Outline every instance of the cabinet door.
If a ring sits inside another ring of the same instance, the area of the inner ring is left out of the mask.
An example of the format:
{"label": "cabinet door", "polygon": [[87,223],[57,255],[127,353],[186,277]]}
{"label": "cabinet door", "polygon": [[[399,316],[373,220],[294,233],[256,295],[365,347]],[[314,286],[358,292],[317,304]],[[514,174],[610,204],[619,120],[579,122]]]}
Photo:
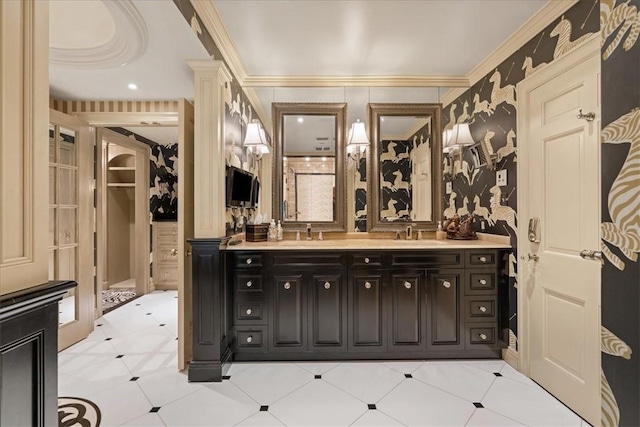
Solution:
{"label": "cabinet door", "polygon": [[349,285],[349,351],[386,351],[386,317],[383,302],[383,274],[363,274],[353,273]]}
{"label": "cabinet door", "polygon": [[305,346],[306,324],[304,305],[304,291],[302,275],[278,275],[276,274],[273,279],[273,300],[272,304],[273,308],[272,337],[271,341],[273,350],[284,349],[289,351],[293,348],[301,349]]}
{"label": "cabinet door", "polygon": [[463,270],[442,270],[429,275],[428,292],[429,307],[428,322],[428,349],[433,350],[455,350],[463,347],[464,343],[461,336],[461,303],[461,291]]}
{"label": "cabinet door", "polygon": [[321,275],[315,274],[311,276],[311,284],[312,294],[310,298],[310,328],[311,344],[316,352],[325,349],[333,351],[344,348],[346,341],[346,296],[345,275],[341,273]]}
{"label": "cabinet door", "polygon": [[425,347],[424,328],[423,324],[424,318],[423,310],[425,304],[422,303],[424,292],[424,272],[417,272],[409,274],[391,274],[391,323],[390,328],[391,338],[390,345],[394,351],[405,347],[409,350],[418,350]]}

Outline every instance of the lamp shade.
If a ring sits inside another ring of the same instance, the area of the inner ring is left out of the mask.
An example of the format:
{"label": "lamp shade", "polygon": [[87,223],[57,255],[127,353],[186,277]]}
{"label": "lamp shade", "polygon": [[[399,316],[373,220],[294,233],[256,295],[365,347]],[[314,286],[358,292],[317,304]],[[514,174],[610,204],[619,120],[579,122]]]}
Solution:
{"label": "lamp shade", "polygon": [[358,120],[352,124],[349,133],[347,143],[347,148],[348,152],[363,151],[370,143],[367,136],[364,123]]}
{"label": "lamp shade", "polygon": [[256,152],[267,153],[269,152],[269,148],[266,142],[266,138],[263,130],[258,121],[253,121],[247,125],[245,137],[243,143],[245,147],[251,149],[255,149]]}
{"label": "lamp shade", "polygon": [[476,144],[471,135],[469,125],[468,123],[461,123],[454,125],[451,138],[452,142],[452,145],[466,146],[472,145]]}
{"label": "lamp shade", "polygon": [[453,129],[448,129],[444,131],[443,132],[442,141],[442,145],[443,153],[447,153],[451,152],[455,148],[452,143],[452,137]]}

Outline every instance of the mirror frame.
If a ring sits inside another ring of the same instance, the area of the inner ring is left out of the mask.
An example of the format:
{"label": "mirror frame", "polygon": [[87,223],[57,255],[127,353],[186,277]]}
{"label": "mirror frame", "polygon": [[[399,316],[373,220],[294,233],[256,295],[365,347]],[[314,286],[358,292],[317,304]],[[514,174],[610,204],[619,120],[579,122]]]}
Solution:
{"label": "mirror frame", "polygon": [[282,177],[283,171],[283,163],[282,158],[284,151],[284,115],[326,115],[335,116],[336,121],[335,150],[335,203],[334,220],[330,222],[311,222],[313,232],[322,231],[347,231],[346,218],[347,207],[346,200],[346,170],[345,163],[346,151],[345,147],[347,107],[347,103],[279,103],[273,102],[272,107],[273,133],[274,139],[274,163],[272,181],[274,187],[273,210],[273,215],[276,220],[280,219],[284,231],[305,231],[308,221],[284,221],[282,205],[283,199]]}
{"label": "mirror frame", "polygon": [[[442,160],[441,137],[441,123],[442,105],[437,103],[421,104],[398,104],[374,103],[369,105],[368,111],[369,125],[371,137],[370,153],[367,165],[367,196],[368,200],[367,221],[367,228],[369,232],[383,232],[403,230],[406,225],[415,224],[417,229],[425,231],[435,231],[442,214]],[[393,222],[380,221],[380,170],[379,121],[381,116],[408,116],[431,116],[431,165],[432,175],[437,178],[432,180],[432,210],[434,214],[431,221],[416,221],[408,220]]]}

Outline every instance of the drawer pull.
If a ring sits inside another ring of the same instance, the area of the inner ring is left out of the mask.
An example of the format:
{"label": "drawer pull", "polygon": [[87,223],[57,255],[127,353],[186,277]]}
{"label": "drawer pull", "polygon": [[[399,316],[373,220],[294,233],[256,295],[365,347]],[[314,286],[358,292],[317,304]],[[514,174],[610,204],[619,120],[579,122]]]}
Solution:
{"label": "drawer pull", "polygon": [[370,282],[365,282],[364,287],[364,288],[368,290],[371,289],[372,286]]}
{"label": "drawer pull", "polygon": [[484,306],[479,306],[479,310],[484,313],[487,311],[486,307]]}
{"label": "drawer pull", "polygon": [[451,287],[451,283],[449,281],[443,280],[443,283],[442,283],[445,288],[449,288]]}
{"label": "drawer pull", "polygon": [[252,288],[252,281],[248,281],[246,284],[246,286],[250,288],[251,286]]}
{"label": "drawer pull", "polygon": [[364,261],[367,265],[370,261],[370,260],[367,256],[364,260]]}
{"label": "drawer pull", "polygon": [[410,282],[406,281],[404,283],[404,287],[407,289],[411,289],[412,285]]}
{"label": "drawer pull", "polygon": [[479,279],[479,283],[482,285],[486,285],[487,283],[488,282],[484,279]]}
{"label": "drawer pull", "polygon": [[480,257],[479,258],[480,262],[485,263],[487,262],[487,258],[483,256],[482,256]]}
{"label": "drawer pull", "polygon": [[482,333],[480,334],[479,335],[479,336],[481,340],[485,340],[487,339],[487,335]]}
{"label": "drawer pull", "polygon": [[171,249],[170,254],[171,257],[176,257],[178,253],[177,249],[173,248],[175,249]]}
{"label": "drawer pull", "polygon": [[246,341],[247,343],[251,343],[253,340],[253,338],[250,334],[248,337],[247,335]]}
{"label": "drawer pull", "polygon": [[288,282],[286,282],[283,287],[284,287],[285,290],[289,290],[291,288],[291,284]]}
{"label": "drawer pull", "polygon": [[246,313],[247,315],[251,315],[252,314],[252,310],[251,308],[247,308]]}
{"label": "drawer pull", "polygon": [[252,262],[252,258],[247,258],[246,260],[246,264],[250,265]]}
{"label": "drawer pull", "polygon": [[327,291],[328,290],[331,288],[331,284],[329,282],[325,282],[324,287]]}

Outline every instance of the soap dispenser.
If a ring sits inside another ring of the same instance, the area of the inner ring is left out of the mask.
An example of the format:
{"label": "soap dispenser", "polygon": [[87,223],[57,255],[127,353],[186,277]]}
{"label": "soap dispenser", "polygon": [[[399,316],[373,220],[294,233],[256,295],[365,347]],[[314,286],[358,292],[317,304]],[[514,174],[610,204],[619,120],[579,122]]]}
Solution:
{"label": "soap dispenser", "polygon": [[277,240],[277,233],[275,221],[276,220],[272,219],[269,226],[268,231],[268,241],[273,242]]}
{"label": "soap dispenser", "polygon": [[279,241],[283,240],[283,231],[282,227],[281,222],[279,219],[277,224],[276,231],[276,240]]}

